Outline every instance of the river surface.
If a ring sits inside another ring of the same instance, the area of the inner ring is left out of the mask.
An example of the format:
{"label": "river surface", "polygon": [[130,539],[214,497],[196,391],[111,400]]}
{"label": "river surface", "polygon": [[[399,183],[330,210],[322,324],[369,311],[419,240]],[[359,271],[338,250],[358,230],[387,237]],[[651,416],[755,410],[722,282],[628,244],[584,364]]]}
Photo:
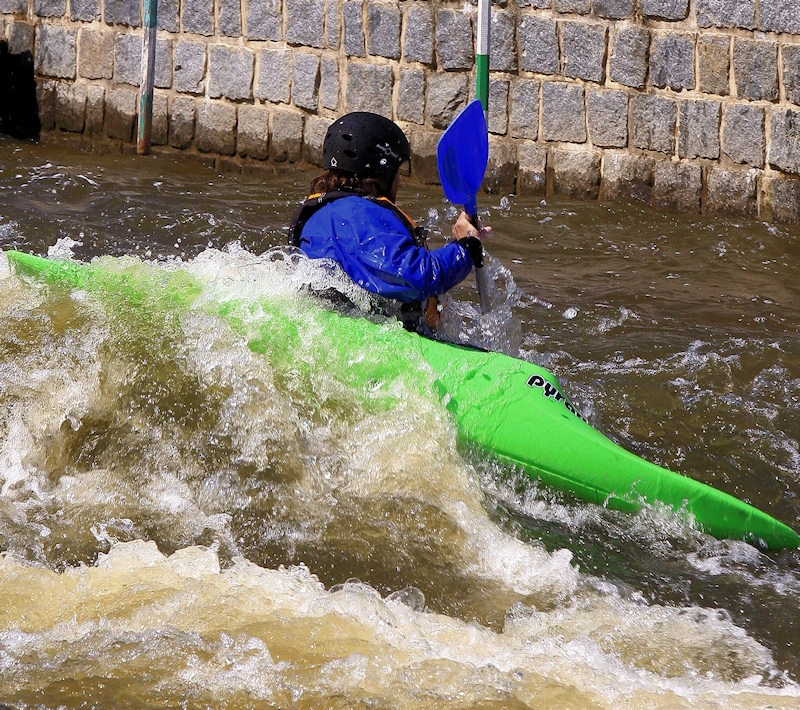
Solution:
{"label": "river surface", "polygon": [[[412,371],[390,383],[396,405],[382,411],[369,405],[370,393],[349,391],[329,368],[314,368],[310,390],[248,345],[223,322],[199,309],[169,315],[107,305],[88,293],[34,283],[11,274],[3,252],[12,248],[88,261],[105,256],[187,270],[207,285],[222,280],[235,296],[269,295],[301,305],[303,284],[337,277],[283,255],[284,227],[311,176],[288,167],[275,177],[218,175],[183,158],[100,155],[0,139],[0,702],[22,707],[549,708],[800,707],[800,552],[763,552],[745,543],[711,539],[684,517],[651,506],[636,514],[615,512],[557,493],[458,447],[454,427],[437,397],[421,395]],[[479,200],[494,233],[489,246],[494,309],[480,316],[471,279],[446,298],[444,317],[448,336],[533,360],[553,371],[592,424],[642,457],[720,487],[800,529],[800,230],[792,227],[660,214],[645,208],[492,195]],[[434,188],[403,186],[397,202],[430,229],[433,246],[441,244],[456,213]]]}

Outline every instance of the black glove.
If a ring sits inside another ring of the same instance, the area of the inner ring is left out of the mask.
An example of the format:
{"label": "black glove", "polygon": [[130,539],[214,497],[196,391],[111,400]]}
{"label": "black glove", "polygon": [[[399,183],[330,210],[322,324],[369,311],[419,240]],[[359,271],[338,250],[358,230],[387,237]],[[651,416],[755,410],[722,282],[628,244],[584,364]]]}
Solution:
{"label": "black glove", "polygon": [[456,244],[462,246],[472,258],[472,262],[477,270],[483,266],[483,245],[478,237],[468,236],[470,237],[461,237],[461,239],[456,239]]}
{"label": "black glove", "polygon": [[456,242],[467,251],[472,259],[473,263],[476,268],[481,268],[484,264],[484,255],[482,243],[476,236],[467,236],[456,240]]}

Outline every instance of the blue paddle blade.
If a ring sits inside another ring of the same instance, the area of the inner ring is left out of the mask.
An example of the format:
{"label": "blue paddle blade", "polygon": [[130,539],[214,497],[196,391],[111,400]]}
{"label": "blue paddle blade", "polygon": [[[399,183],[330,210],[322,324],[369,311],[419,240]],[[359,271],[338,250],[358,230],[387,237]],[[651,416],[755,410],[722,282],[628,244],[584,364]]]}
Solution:
{"label": "blue paddle blade", "polygon": [[471,215],[477,213],[476,196],[481,186],[488,162],[488,136],[486,123],[481,102],[476,99],[467,105],[456,117],[440,138],[437,145],[437,159],[439,176],[445,196],[451,203],[464,206],[464,210]]}

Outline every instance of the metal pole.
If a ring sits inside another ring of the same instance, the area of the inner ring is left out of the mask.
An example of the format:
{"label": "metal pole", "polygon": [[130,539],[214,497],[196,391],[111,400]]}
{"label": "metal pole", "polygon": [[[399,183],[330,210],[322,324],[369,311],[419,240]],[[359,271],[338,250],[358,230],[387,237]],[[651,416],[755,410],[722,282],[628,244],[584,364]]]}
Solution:
{"label": "metal pole", "polygon": [[141,76],[139,96],[139,115],[137,141],[137,153],[141,155],[149,155],[151,142],[152,113],[156,43],[157,0],[145,0],[144,7],[144,22],[142,44],[142,53]]}

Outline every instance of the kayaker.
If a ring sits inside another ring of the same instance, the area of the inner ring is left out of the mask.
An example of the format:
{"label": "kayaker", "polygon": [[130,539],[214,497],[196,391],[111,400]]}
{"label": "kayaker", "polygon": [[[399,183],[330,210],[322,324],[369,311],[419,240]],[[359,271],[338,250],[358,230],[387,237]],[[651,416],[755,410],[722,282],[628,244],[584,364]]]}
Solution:
{"label": "kayaker", "polygon": [[491,228],[477,229],[462,211],[452,228],[453,241],[440,248],[428,250],[425,230],[419,227],[394,204],[398,190],[402,163],[410,162],[410,145],[402,130],[391,120],[375,113],[355,112],[341,117],[329,127],[323,145],[323,162],[326,172],[311,181],[311,194],[297,209],[289,229],[289,242],[313,259],[332,259],[359,286],[399,306],[397,315],[409,329],[416,329],[422,320],[432,329],[438,322],[437,296],[444,293],[467,277],[474,265],[482,265],[483,255],[482,242]]}

